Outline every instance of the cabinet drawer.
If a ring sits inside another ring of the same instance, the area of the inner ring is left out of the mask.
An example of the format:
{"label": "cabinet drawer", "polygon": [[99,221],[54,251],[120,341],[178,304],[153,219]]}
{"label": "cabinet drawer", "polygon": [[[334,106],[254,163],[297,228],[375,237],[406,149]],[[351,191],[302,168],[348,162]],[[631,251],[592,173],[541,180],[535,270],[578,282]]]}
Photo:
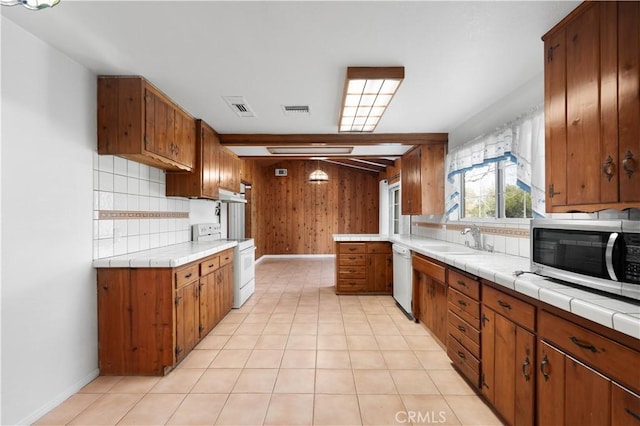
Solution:
{"label": "cabinet drawer", "polygon": [[631,374],[631,368],[637,368],[640,364],[640,353],[612,341],[605,337],[542,310],[539,316],[538,332],[540,338],[553,344],[563,351],[568,353],[605,375],[629,387],[635,391],[640,391],[640,374]]}
{"label": "cabinet drawer", "polygon": [[220,260],[219,256],[214,256],[209,258],[208,258],[203,261],[199,263],[200,271],[200,276],[204,276],[220,268]]}
{"label": "cabinet drawer", "polygon": [[369,242],[371,243],[367,243],[367,253],[390,253],[392,252],[390,244],[386,242]]}
{"label": "cabinet drawer", "polygon": [[339,254],[339,266],[365,265],[365,261],[366,255],[362,254]]}
{"label": "cabinet drawer", "polygon": [[355,279],[353,278],[366,279],[366,266],[349,266],[347,267],[341,267],[339,270],[339,278],[342,279]]}
{"label": "cabinet drawer", "polygon": [[446,281],[446,269],[444,265],[431,260],[425,257],[420,255],[414,254],[412,257],[412,265],[413,269],[423,273],[430,276],[435,279],[443,283],[447,282]]}
{"label": "cabinet drawer", "polygon": [[366,279],[340,279],[338,282],[338,289],[337,287],[338,292],[366,292],[367,290]]}
{"label": "cabinet drawer", "polygon": [[461,274],[454,270],[449,269],[448,276],[448,283],[450,287],[454,288],[464,294],[470,297],[475,300],[480,300],[480,283],[475,279],[469,277],[465,275]]}
{"label": "cabinet drawer", "polygon": [[482,303],[488,307],[519,325],[530,330],[534,330],[535,316],[535,308],[534,306],[485,285],[483,291]]}
{"label": "cabinet drawer", "polygon": [[179,288],[199,278],[199,272],[198,274],[199,267],[198,263],[185,268],[175,272],[176,288]]}
{"label": "cabinet drawer", "polygon": [[234,257],[233,253],[233,249],[231,249],[221,253],[219,256],[219,261],[220,267],[224,266],[232,262]]}
{"label": "cabinet drawer", "polygon": [[449,312],[449,334],[473,354],[476,358],[480,358],[480,332],[465,321],[452,312]]}
{"label": "cabinet drawer", "polygon": [[463,319],[474,327],[480,328],[479,324],[480,312],[480,304],[476,301],[452,288],[449,288],[448,294],[449,310],[454,312],[458,316]]}
{"label": "cabinet drawer", "polygon": [[459,371],[477,388],[479,387],[480,377],[480,362],[454,339],[449,339],[447,349],[447,354]]}
{"label": "cabinet drawer", "polygon": [[339,253],[366,253],[366,244],[364,243],[340,243],[339,246]]}
{"label": "cabinet drawer", "polygon": [[633,393],[617,385],[616,383],[612,383],[612,390],[611,401],[612,405],[611,416],[611,425],[636,425],[640,424],[640,396]]}

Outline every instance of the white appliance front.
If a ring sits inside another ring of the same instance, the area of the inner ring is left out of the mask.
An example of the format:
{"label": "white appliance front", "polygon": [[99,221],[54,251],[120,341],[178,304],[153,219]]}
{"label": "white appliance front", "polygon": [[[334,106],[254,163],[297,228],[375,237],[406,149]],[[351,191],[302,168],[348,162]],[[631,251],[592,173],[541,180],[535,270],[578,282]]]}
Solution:
{"label": "white appliance front", "polygon": [[408,318],[413,319],[412,310],[412,267],[411,252],[409,248],[396,244],[392,244],[393,256],[393,296],[399,306]]}
{"label": "white appliance front", "polygon": [[239,244],[237,250],[234,254],[234,308],[240,308],[255,291],[255,246],[252,239]]}

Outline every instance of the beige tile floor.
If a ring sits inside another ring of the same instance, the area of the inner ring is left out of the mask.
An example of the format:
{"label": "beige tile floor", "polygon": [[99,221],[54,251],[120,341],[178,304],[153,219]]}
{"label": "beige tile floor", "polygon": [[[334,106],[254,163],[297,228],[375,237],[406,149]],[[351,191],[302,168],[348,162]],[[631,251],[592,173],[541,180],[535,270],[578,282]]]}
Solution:
{"label": "beige tile floor", "polygon": [[500,425],[500,421],[452,367],[445,353],[422,325],[411,322],[399,310],[390,296],[335,296],[333,259],[324,258],[302,259],[264,259],[256,267],[256,293],[242,308],[231,312],[222,321],[173,372],[164,377],[99,377],[40,419],[36,424],[121,425],[360,425],[448,424],[453,425]]}

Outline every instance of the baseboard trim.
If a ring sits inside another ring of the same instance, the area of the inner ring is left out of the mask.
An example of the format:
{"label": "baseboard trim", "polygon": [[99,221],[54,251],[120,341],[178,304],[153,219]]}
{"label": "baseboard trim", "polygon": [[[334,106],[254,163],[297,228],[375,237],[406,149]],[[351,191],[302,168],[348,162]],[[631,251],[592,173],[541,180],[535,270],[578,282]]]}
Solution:
{"label": "baseboard trim", "polygon": [[335,254],[294,254],[290,255],[265,255],[261,256],[259,260],[255,263],[257,263],[265,258],[269,258],[273,259],[274,258],[285,259],[308,258],[335,258]]}
{"label": "baseboard trim", "polygon": [[30,425],[34,423],[43,416],[66,400],[71,396],[75,394],[85,386],[99,376],[99,369],[96,368],[77,382],[70,386],[54,398],[15,424],[22,425]]}

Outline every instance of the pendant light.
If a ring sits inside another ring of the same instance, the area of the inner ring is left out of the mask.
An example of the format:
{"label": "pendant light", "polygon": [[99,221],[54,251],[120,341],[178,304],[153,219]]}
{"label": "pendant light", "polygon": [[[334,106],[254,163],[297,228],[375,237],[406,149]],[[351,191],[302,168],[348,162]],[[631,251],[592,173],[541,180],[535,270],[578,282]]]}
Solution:
{"label": "pendant light", "polygon": [[320,184],[328,182],[329,178],[326,172],[325,172],[319,168],[319,160],[317,160],[318,168],[312,172],[309,176],[309,182],[312,183]]}

